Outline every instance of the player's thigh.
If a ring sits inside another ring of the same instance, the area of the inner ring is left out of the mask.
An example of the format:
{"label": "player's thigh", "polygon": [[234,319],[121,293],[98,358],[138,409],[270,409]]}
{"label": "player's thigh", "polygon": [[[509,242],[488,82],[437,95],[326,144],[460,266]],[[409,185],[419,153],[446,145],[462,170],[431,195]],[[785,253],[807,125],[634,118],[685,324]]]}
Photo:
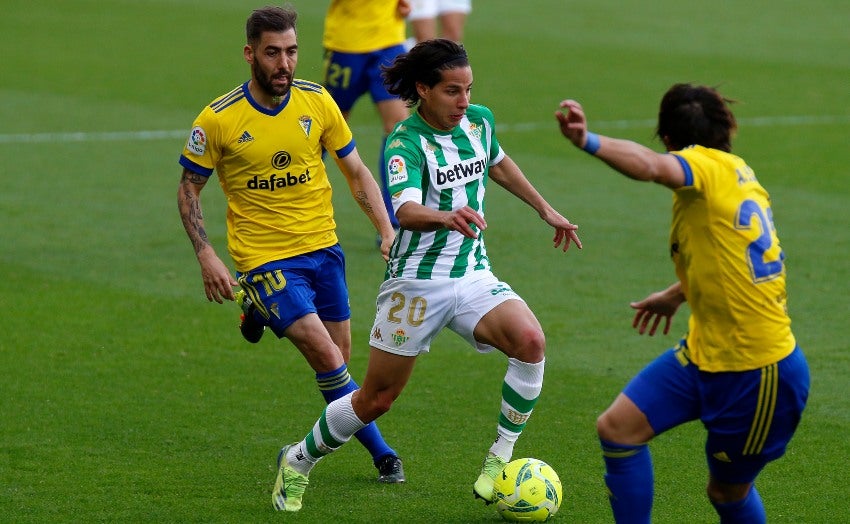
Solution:
{"label": "player's thigh", "polygon": [[317,314],[324,322],[343,322],[350,318],[350,303],[345,272],[346,268],[345,257],[341,247],[339,244],[323,249],[311,254],[310,268],[312,272],[310,276],[311,286],[315,292],[314,302]]}
{"label": "player's thigh", "polygon": [[[471,274],[453,281],[454,291],[458,303],[456,313],[448,326],[481,352],[489,352],[496,348],[503,351],[510,350],[511,341],[518,341],[520,334],[532,332],[540,329],[539,324],[522,299],[507,283],[500,281],[489,271],[476,271]],[[511,319],[511,314],[517,314],[517,319]],[[491,318],[481,323],[487,316]],[[542,337],[542,330],[538,335]]]}
{"label": "player's thigh", "polygon": [[681,345],[666,351],[657,357],[632,378],[623,390],[622,394],[629,398],[646,417],[655,435],[660,434],[674,427],[699,418],[701,406],[699,387],[699,370],[684,357]]}

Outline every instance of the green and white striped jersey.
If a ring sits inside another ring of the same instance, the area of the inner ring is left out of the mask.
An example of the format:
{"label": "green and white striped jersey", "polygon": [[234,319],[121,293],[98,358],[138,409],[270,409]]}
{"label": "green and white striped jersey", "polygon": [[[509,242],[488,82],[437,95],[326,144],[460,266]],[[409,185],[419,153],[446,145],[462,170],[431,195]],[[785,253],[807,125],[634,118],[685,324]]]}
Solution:
{"label": "green and white striped jersey", "polygon": [[[439,131],[427,124],[417,112],[397,125],[387,140],[386,155],[389,186],[395,210],[403,203],[413,201],[434,209],[449,211],[468,206],[484,216],[484,199],[490,166],[499,163],[505,155],[496,138],[493,113],[482,105],[470,105],[461,123],[449,132]],[[391,249],[386,278],[414,278],[421,279],[458,278],[476,270],[491,269],[484,242],[484,234],[480,231],[477,239],[470,239],[457,232],[444,229],[427,232],[412,231],[401,228]]]}

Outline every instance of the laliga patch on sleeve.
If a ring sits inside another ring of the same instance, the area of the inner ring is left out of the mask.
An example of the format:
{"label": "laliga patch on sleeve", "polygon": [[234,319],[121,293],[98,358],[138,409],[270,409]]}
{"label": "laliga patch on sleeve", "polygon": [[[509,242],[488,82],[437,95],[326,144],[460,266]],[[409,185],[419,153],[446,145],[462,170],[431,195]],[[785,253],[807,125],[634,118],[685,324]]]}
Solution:
{"label": "laliga patch on sleeve", "polygon": [[188,151],[196,155],[200,156],[204,155],[207,143],[207,136],[204,130],[199,126],[197,126],[192,129],[186,146]]}
{"label": "laliga patch on sleeve", "polygon": [[408,175],[405,161],[400,155],[393,155],[388,162],[387,171],[390,186],[408,181]]}

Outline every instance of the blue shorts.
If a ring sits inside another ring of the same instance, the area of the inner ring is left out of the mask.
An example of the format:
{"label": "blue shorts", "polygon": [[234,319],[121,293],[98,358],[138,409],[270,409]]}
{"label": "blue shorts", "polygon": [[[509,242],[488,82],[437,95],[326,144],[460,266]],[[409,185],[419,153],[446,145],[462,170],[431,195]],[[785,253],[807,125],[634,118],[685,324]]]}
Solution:
{"label": "blue shorts", "polygon": [[328,248],[262,265],[244,274],[237,274],[237,281],[257,306],[256,319],[269,327],[279,338],[284,336],[284,332],[293,322],[310,313],[315,313],[324,321],[344,321],[350,318],[349,298],[345,276],[345,258],[341,248],[338,244]]}
{"label": "blue shorts", "polygon": [[684,356],[682,340],[679,346],[664,353],[652,362],[630,381],[623,392],[647,417],[656,435],[689,421],[700,419],[708,432],[705,449],[710,472],[715,479],[728,483],[751,483],[767,463],[782,456],[797,427],[807,400],[810,382],[808,365],[801,349],[797,346],[792,353],[777,363],[752,371],[711,373],[701,371]]}
{"label": "blue shorts", "polygon": [[381,65],[389,66],[397,56],[405,51],[403,45],[399,45],[368,53],[346,53],[326,50],[324,64],[325,71],[324,85],[344,113],[351,110],[357,100],[368,91],[374,103],[397,98],[386,90],[381,74]]}

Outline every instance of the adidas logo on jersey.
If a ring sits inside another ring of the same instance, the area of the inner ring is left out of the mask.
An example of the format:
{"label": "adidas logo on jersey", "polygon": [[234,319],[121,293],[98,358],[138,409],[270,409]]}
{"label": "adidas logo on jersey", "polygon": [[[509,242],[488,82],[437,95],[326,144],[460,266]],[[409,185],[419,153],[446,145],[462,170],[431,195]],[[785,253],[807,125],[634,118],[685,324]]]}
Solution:
{"label": "adidas logo on jersey", "polygon": [[254,140],[254,137],[250,135],[248,131],[247,130],[242,132],[242,134],[238,140],[238,143],[241,144],[249,142]]}

